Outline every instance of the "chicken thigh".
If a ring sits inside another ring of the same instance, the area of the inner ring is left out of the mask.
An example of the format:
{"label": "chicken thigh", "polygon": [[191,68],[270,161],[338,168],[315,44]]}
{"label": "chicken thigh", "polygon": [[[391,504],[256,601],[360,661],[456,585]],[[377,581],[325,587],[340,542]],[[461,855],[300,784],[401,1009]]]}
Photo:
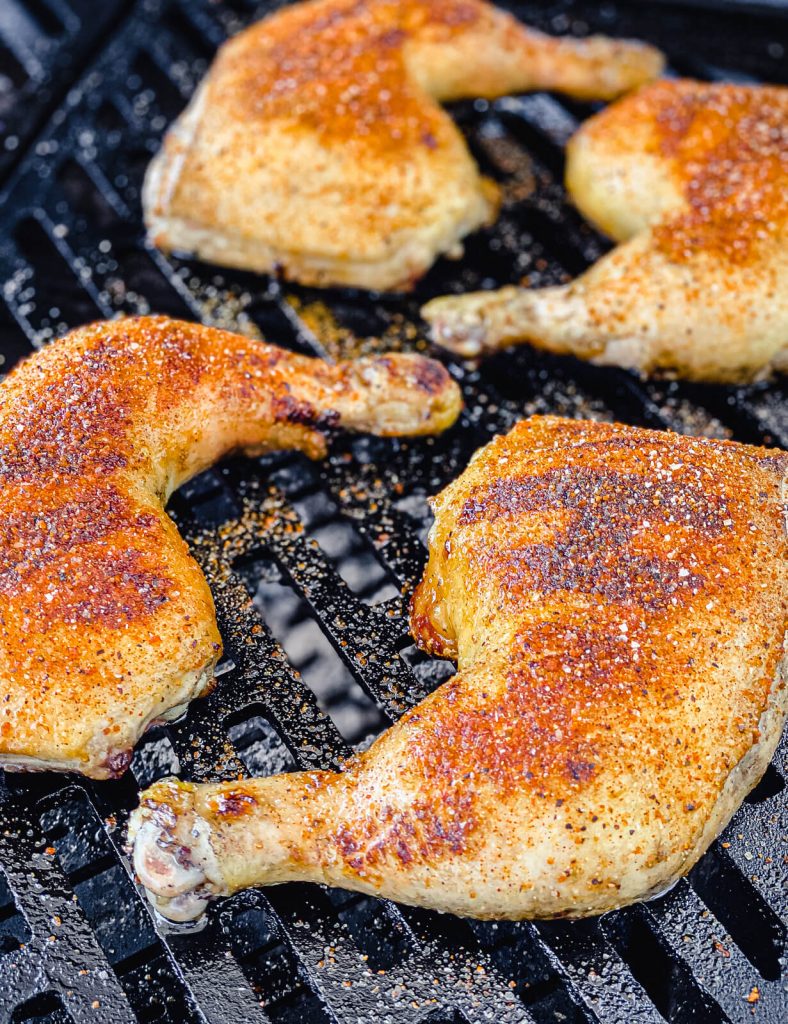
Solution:
{"label": "chicken thigh", "polygon": [[783,501],[788,458],[783,452],[614,425],[534,417],[488,445],[435,501],[429,563],[412,602],[411,626],[419,643],[429,651],[458,660],[458,672],[340,772],[305,772],[209,786],[163,779],[145,792],[129,826],[136,871],[161,911],[172,918],[194,917],[215,894],[294,879],[322,882],[422,906],[481,918],[572,917],[600,913],[659,892],[692,867],[764,771],[777,743],[786,710],[784,646],[788,590]]}
{"label": "chicken thigh", "polygon": [[768,86],[712,85],[685,80],[657,82],[616,103],[586,122],[568,144],[566,183],[576,203],[587,218],[621,244],[569,285],[532,290],[512,287],[433,300],[422,310],[437,343],[461,355],[472,357],[518,343],[647,372],[664,371],[693,380],[742,383],[788,365],[788,89]]}
{"label": "chicken thigh", "polygon": [[495,217],[498,189],[481,177],[461,135],[439,101],[536,89],[557,89],[578,97],[609,99],[658,75],[663,59],[652,47],[600,37],[586,39],[552,38],[527,28],[483,0],[315,0],[286,7],[226,43],[191,103],[171,129],[145,180],[144,203],[150,239],[160,248],[186,250],[216,263],[283,275],[308,284],[335,284],[377,289],[407,289],[442,253],[457,254],[461,237]]}
{"label": "chicken thigh", "polygon": [[126,770],[134,743],[152,721],[180,714],[190,700],[208,689],[222,648],[209,587],[163,506],[176,487],[232,449],[252,454],[293,447],[315,458],[325,453],[325,430],[340,427],[387,435],[437,433],[454,422],[461,405],[458,388],[440,365],[420,356],[394,355],[332,365],[229,333],[160,317],[99,323],[73,332],[20,364],[0,387],[0,767],[15,769],[52,768],[78,771],[95,778],[113,777]]}

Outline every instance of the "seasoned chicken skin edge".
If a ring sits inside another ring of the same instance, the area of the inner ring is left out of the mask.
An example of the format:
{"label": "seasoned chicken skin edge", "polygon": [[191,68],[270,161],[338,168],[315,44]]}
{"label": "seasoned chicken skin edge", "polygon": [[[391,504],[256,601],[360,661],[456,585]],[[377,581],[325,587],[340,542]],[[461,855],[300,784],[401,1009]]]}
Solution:
{"label": "seasoned chicken skin edge", "polygon": [[584,123],[567,144],[566,186],[574,202],[591,223],[620,244],[573,281],[559,286],[536,288],[506,286],[501,289],[435,298],[422,309],[436,343],[465,358],[479,358],[516,343],[650,374],[724,383],[744,383],[788,370],[788,107],[788,88],[672,80],[656,82],[617,102]]}
{"label": "seasoned chicken skin edge", "polygon": [[115,777],[127,769],[134,744],[150,723],[176,715],[211,686],[221,646],[210,588],[164,507],[173,490],[231,450],[253,455],[291,447],[317,459],[325,453],[329,434],[338,429],[369,431],[384,436],[432,434],[450,427],[462,406],[458,387],[439,363],[418,355],[392,354],[332,365],[224,331],[158,316],[99,323],[74,331],[19,364],[0,385],[0,766],[13,770],[52,769],[78,771],[95,778]]}
{"label": "seasoned chicken skin edge", "polygon": [[[164,779],[145,792],[131,819],[129,837],[137,873],[163,914],[186,920],[200,913],[209,898],[248,886],[306,879],[464,915],[495,918],[578,917],[601,913],[662,892],[693,866],[760,778],[776,748],[788,705],[786,677],[785,453],[626,427],[535,417],[477,453],[466,472],[437,498],[429,567],[413,601],[412,628],[423,647],[443,657],[459,657],[459,672],[339,772],[308,772],[206,786]],[[551,534],[564,565],[548,573],[533,604],[527,566],[538,575],[553,549],[543,539]],[[524,589],[511,606],[505,596],[510,566],[518,565]],[[649,672],[647,689],[628,689],[641,660]],[[484,631],[501,631],[512,649],[489,646]],[[597,746],[597,766],[578,757],[588,743]],[[518,741],[516,715],[532,716]],[[503,612],[484,603],[504,593]],[[590,598],[598,607],[591,616],[582,610]],[[488,558],[487,570],[466,558]],[[661,581],[650,574],[662,558]],[[664,516],[676,522],[663,537]],[[564,667],[575,682],[562,685]],[[517,750],[527,758],[518,770]]]}
{"label": "seasoned chicken skin edge", "polygon": [[162,249],[188,251],[210,262],[280,275],[312,285],[341,285],[380,290],[408,290],[440,255],[459,256],[463,236],[495,219],[500,199],[496,185],[482,177],[459,130],[438,103],[468,97],[488,97],[535,89],[557,89],[577,97],[607,100],[659,75],[663,56],[647,45],[597,36],[583,39],[549,37],[519,24],[512,16],[481,0],[317,0],[285,7],[226,42],[189,105],[169,131],[146,176],[142,199],[150,240]]}

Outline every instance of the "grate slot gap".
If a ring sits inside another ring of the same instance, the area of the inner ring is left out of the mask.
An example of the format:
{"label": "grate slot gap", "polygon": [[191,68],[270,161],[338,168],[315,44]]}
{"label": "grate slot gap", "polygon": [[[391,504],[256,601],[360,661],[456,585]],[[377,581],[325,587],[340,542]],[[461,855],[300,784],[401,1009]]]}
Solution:
{"label": "grate slot gap", "polygon": [[35,22],[42,33],[53,38],[61,36],[65,30],[66,26],[61,16],[47,0],[24,0],[25,9]]}
{"label": "grate slot gap", "polygon": [[211,58],[215,54],[215,49],[207,35],[196,26],[189,16],[188,11],[177,7],[171,7],[164,16],[162,24],[181,45],[185,41],[192,52],[191,59],[197,58],[204,61]]}
{"label": "grate slot gap", "polygon": [[230,932],[233,953],[246,978],[261,1001],[272,1024],[297,1024],[302,1021],[318,1024],[334,1024],[318,996],[313,992],[304,978],[297,958],[284,940],[277,920],[269,910],[259,906],[245,907],[233,914]]}
{"label": "grate slot gap", "polygon": [[419,648],[409,637],[402,638],[406,645],[399,650],[399,656],[418,682],[420,693],[430,693],[456,674],[456,665],[451,661],[430,656]]}
{"label": "grate slot gap", "polygon": [[72,210],[86,217],[92,229],[100,232],[112,229],[118,230],[124,223],[121,212],[110,201],[85,167],[76,158],[68,157],[59,166],[56,177]]}
{"label": "grate slot gap", "polygon": [[112,146],[118,143],[129,130],[129,124],[112,99],[104,99],[95,116],[96,125],[101,131],[102,136],[105,142]]}
{"label": "grate slot gap", "polygon": [[276,562],[269,558],[261,558],[243,566],[241,570],[255,604],[271,632],[282,646],[290,663],[316,697],[320,708],[331,718],[342,738],[352,745],[364,743],[372,735],[379,733],[390,723],[389,719],[356,680],[324,633],[306,601],[286,579]]}
{"label": "grate slot gap", "polygon": [[0,43],[0,113],[12,112],[17,98],[14,94],[28,81],[28,75],[24,68],[10,49]]}
{"label": "grate slot gap", "polygon": [[156,944],[158,940],[151,924],[149,916],[123,867],[115,861],[112,866],[72,886],[80,906],[108,960],[114,967]]}
{"label": "grate slot gap", "polygon": [[184,998],[181,980],[159,944],[149,948],[119,964],[116,969],[119,975],[121,984],[133,1008],[138,1024],[204,1024],[205,1018],[194,1010]]}
{"label": "grate slot gap", "polygon": [[671,1024],[681,1024],[689,1019],[695,1024],[725,1024],[728,1019],[719,1006],[698,987],[689,968],[673,954],[660,938],[651,930],[639,908],[625,910],[603,922],[603,929],[609,940],[629,966],[633,976],[642,986],[662,1016]]}
{"label": "grate slot gap", "polygon": [[470,1024],[468,1017],[459,1010],[439,1008],[430,1012],[424,1017],[420,1019],[419,1024]]}
{"label": "grate slot gap", "polygon": [[68,1014],[60,997],[53,992],[45,992],[39,994],[16,1009],[10,1017],[10,1024],[74,1024],[73,1018]]}
{"label": "grate slot gap", "polygon": [[17,906],[13,894],[1,869],[0,872],[0,958],[20,948],[30,941],[32,934],[26,919]]}
{"label": "grate slot gap", "polygon": [[562,181],[564,176],[565,162],[564,153],[541,128],[532,124],[508,110],[500,110],[499,115],[504,126],[508,130],[506,134],[513,137],[524,147],[524,151],[530,156],[531,160],[543,165],[553,179],[558,182]]}
{"label": "grate slot gap", "polygon": [[30,265],[34,275],[35,299],[19,304],[14,311],[28,323],[40,342],[46,341],[65,330],[100,318],[104,312],[86,289],[86,283],[90,278],[89,272],[79,275],[53,241],[43,223],[33,216],[27,216],[17,223],[13,231],[13,237],[21,253]]}
{"label": "grate slot gap", "polygon": [[786,781],[774,765],[770,764],[757,786],[751,791],[745,799],[748,804],[756,805],[773,799],[786,789]]}
{"label": "grate slot gap", "polygon": [[116,248],[115,254],[120,265],[120,272],[112,286],[118,290],[114,300],[130,306],[134,312],[145,314],[150,313],[165,314],[177,319],[193,320],[197,319],[194,312],[182,294],[175,287],[149,252],[125,243]]}
{"label": "grate slot gap", "polygon": [[364,964],[365,968],[376,972],[392,970],[405,959],[414,946],[413,940],[386,903],[371,897],[362,897],[340,890],[328,890],[328,898],[337,911],[340,922],[346,927],[354,943],[366,958]]}
{"label": "grate slot gap", "polygon": [[274,726],[259,705],[253,705],[225,720],[225,725],[228,736],[239,758],[253,777],[263,777],[296,770],[298,766],[292,754]]}
{"label": "grate slot gap", "polygon": [[276,301],[264,296],[254,297],[246,311],[251,320],[258,328],[264,341],[285,347],[291,350],[314,358],[315,353],[314,348],[295,330],[292,319],[288,317]]}
{"label": "grate slot gap", "polygon": [[143,739],[134,750],[131,766],[131,770],[140,789],[146,788],[156,781],[167,776],[179,774],[181,769],[180,762],[164,727],[160,725],[150,728]]}
{"label": "grate slot gap", "polygon": [[785,952],[786,928],[777,915],[726,854],[715,844],[693,869],[689,877],[692,886],[703,901],[726,929],[747,958],[766,980],[780,980],[782,969],[781,960]]}
{"label": "grate slot gap", "polygon": [[399,589],[395,586],[389,573],[381,561],[375,548],[341,512],[336,502],[324,491],[320,489],[320,480],[316,470],[304,460],[299,461],[274,473],[272,479],[290,500],[305,528],[337,570],[349,589],[368,605],[376,605],[399,596]]}
{"label": "grate slot gap", "polygon": [[186,104],[186,99],[177,86],[147,52],[143,51],[138,55],[132,67],[133,74],[139,78],[140,84],[134,106],[136,111],[143,107],[147,107],[148,92],[152,99],[151,105],[170,122],[179,114]]}
{"label": "grate slot gap", "polygon": [[45,801],[41,815],[41,826],[55,849],[58,862],[72,884],[83,880],[114,864],[114,855],[102,821],[91,804],[85,791],[76,787],[71,787],[59,792]]}

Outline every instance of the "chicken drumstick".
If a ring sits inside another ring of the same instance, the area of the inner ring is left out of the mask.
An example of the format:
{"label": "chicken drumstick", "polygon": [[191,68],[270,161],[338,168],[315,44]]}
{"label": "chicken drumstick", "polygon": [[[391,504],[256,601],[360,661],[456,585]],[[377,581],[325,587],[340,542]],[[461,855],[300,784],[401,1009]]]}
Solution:
{"label": "chicken drumstick", "polygon": [[22,363],[0,387],[0,767],[16,769],[53,768],[78,771],[96,778],[114,777],[126,769],[134,743],[153,720],[175,716],[210,685],[221,648],[209,587],[163,506],[176,487],[232,449],[252,454],[292,447],[316,458],[326,451],[325,429],[339,427],[388,435],[436,433],[451,425],[462,406],[458,388],[439,364],[419,356],[391,355],[332,365],[229,333],[160,317],[100,323],[77,330]]}
{"label": "chicken drumstick", "polygon": [[437,344],[470,358],[518,343],[647,372],[665,371],[693,380],[741,382],[788,366],[788,88],[665,81],[654,84],[604,110],[584,124],[568,144],[567,185],[579,209],[593,222],[621,244],[569,285],[539,289],[507,287],[497,291],[442,297],[427,304],[423,310]]}
{"label": "chicken drumstick", "polygon": [[482,178],[457,127],[438,103],[465,97],[488,97],[534,89],[557,89],[582,98],[609,99],[658,75],[662,56],[649,46],[596,36],[587,39],[553,38],[529,29],[483,0],[316,0],[283,8],[226,43],[186,111],[170,130],[145,179],[144,203],[150,238],[161,248],[189,250],[212,262],[282,275],[309,284],[336,284],[378,289],[406,289],[443,253],[457,254],[462,237],[495,217],[497,187]]}
{"label": "chicken drumstick", "polygon": [[410,623],[420,644],[439,655],[457,657],[460,671],[339,772],[307,772],[212,786],[163,780],[145,792],[129,826],[136,871],[163,913],[172,918],[194,917],[210,897],[253,885],[308,879],[465,915],[508,918],[572,916],[600,913],[660,891],[692,867],[763,773],[777,743],[788,701],[784,656],[788,586],[783,507],[788,454],[729,443],[587,422],[535,417],[477,453],[466,472],[436,499],[428,568],[414,598]]}

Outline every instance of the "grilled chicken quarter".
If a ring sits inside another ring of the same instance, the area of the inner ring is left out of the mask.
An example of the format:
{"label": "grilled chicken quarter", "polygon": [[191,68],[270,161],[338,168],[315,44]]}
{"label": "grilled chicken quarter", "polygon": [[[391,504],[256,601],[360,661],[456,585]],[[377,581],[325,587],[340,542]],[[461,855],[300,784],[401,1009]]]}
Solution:
{"label": "grilled chicken quarter", "polygon": [[737,383],[788,368],[788,88],[705,83],[678,80],[657,82],[616,103],[586,122],[568,143],[566,184],[581,213],[620,244],[569,285],[536,289],[511,287],[432,300],[423,311],[437,343],[463,356],[476,357],[519,342],[601,363],[698,380]]}
{"label": "grilled chicken quarter", "polygon": [[171,128],[145,179],[144,200],[146,222],[152,243],[166,250],[186,250],[215,263],[264,272],[274,271],[304,283],[394,290],[408,288],[442,254],[459,255],[463,236],[494,219],[498,204],[497,187],[482,178],[456,125],[438,103],[465,97],[488,97],[534,89],[556,89],[581,98],[609,99],[654,78],[662,68],[662,56],[649,46],[597,36],[582,40],[542,36],[482,0],[315,0],[278,11],[226,43],[188,107]]}
{"label": "grilled chicken quarter", "polygon": [[775,749],[788,704],[784,649],[788,608],[785,513],[788,453],[727,442],[561,418],[532,418],[478,452],[464,473],[435,499],[428,566],[412,602],[411,625],[421,647],[458,662],[458,672],[340,772],[315,771],[207,786],[164,779],[144,792],[129,831],[137,873],[163,914],[176,919],[199,915],[209,898],[253,885],[309,880],[479,918],[574,917],[601,913],[661,892],[693,866],[762,775]]}
{"label": "grilled chicken quarter", "polygon": [[209,586],[163,507],[170,494],[185,481],[233,449],[252,455],[275,449],[297,449],[314,458],[325,454],[327,430],[341,428],[390,435],[437,433],[452,424],[462,407],[458,388],[440,365],[421,356],[389,355],[333,365],[226,332],[158,317],[100,323],[75,331],[20,364],[0,386],[0,766],[9,769],[62,769],[108,779],[125,771],[134,745],[149,723],[181,713],[190,700],[209,689],[221,648]]}

